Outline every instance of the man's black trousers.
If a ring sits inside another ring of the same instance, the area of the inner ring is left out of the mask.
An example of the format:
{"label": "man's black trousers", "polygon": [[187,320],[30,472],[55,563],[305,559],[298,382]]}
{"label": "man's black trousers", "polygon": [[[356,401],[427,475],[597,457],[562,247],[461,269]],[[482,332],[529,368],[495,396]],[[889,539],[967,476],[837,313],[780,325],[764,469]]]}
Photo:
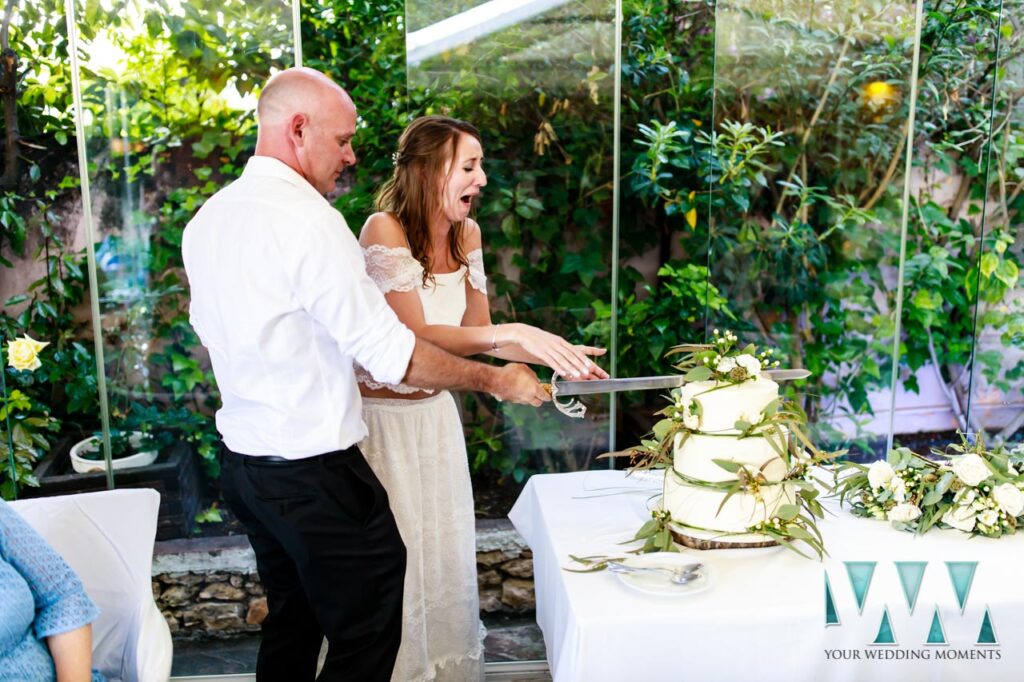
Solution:
{"label": "man's black trousers", "polygon": [[225,500],[246,529],[256,555],[258,572],[268,598],[268,614],[262,625],[262,639],[257,662],[257,682],[302,682],[314,679],[322,637],[328,638],[328,651],[319,681],[389,682],[400,643],[406,553],[384,489],[356,447],[352,448],[299,460],[268,459],[225,452],[222,461],[221,483]]}

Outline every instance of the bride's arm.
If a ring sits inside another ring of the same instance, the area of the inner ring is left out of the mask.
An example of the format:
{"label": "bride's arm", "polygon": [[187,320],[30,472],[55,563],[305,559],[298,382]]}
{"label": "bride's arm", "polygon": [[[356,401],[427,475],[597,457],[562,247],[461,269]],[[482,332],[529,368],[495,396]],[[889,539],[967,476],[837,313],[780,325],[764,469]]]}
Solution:
{"label": "bride's arm", "polygon": [[[407,273],[376,272],[369,262],[368,268],[380,287],[382,280],[397,280],[382,287],[386,299],[401,321],[418,336],[454,354],[462,356],[487,353],[503,359],[547,365],[565,377],[592,378],[608,376],[586,356],[603,354],[604,350],[572,345],[558,336],[524,324],[491,325],[487,296],[478,289],[484,288],[478,281],[479,288],[473,287],[470,276],[466,280],[467,309],[460,326],[426,324],[418,289],[419,283]],[[389,215],[379,212],[368,219],[360,234],[360,245],[369,250],[376,246],[387,249],[408,248],[404,232],[398,222]],[[474,222],[468,221],[464,247],[467,254],[480,248],[480,231]]]}
{"label": "bride's arm", "polygon": [[[511,343],[506,330],[501,339],[495,339],[495,330],[489,327],[489,320],[481,325],[461,327],[446,325],[427,325],[418,291],[422,283],[422,269],[408,251],[408,242],[401,224],[391,215],[382,212],[370,215],[360,232],[359,241],[366,254],[367,270],[371,277],[384,292],[386,300],[402,322],[417,335],[453,354],[466,357],[492,350],[496,343],[503,345]],[[480,244],[479,232],[474,222],[469,226],[475,229],[475,244]],[[480,305],[480,300],[469,300],[470,305]],[[481,296],[486,313],[486,296]],[[467,292],[478,293],[467,285]]]}
{"label": "bride's arm", "polygon": [[462,321],[463,328],[482,328],[489,331],[491,342],[482,352],[508,361],[547,365],[563,376],[583,379],[596,378],[607,378],[607,374],[586,356],[604,355],[605,349],[571,344],[560,337],[533,326],[520,323],[492,324],[481,253],[482,242],[479,228],[473,220],[468,220],[463,244],[470,261],[470,272],[465,284],[466,290],[467,309]]}

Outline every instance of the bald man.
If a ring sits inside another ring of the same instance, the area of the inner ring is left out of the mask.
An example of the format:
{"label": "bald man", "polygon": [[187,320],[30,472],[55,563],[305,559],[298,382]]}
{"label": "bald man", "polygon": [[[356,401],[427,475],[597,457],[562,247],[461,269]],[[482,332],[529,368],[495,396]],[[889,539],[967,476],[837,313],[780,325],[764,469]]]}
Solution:
{"label": "bald man", "polygon": [[190,319],[211,358],[223,402],[215,417],[225,445],[220,482],[226,502],[248,531],[269,603],[257,664],[257,680],[313,680],[321,641],[326,635],[330,647],[319,680],[389,681],[400,642],[405,553],[385,492],[356,446],[366,435],[353,367],[356,361],[381,383],[405,383],[425,388],[486,391],[508,400],[536,405],[548,399],[532,371],[522,365],[489,366],[457,358],[416,337],[402,325],[366,273],[361,249],[343,217],[324,198],[345,168],[357,161],[351,144],[356,131],[356,110],[348,94],[324,74],[300,67],[276,74],[264,87],[258,103],[259,130],[256,149],[240,178],[211,197],[186,227],[182,249],[191,291]]}

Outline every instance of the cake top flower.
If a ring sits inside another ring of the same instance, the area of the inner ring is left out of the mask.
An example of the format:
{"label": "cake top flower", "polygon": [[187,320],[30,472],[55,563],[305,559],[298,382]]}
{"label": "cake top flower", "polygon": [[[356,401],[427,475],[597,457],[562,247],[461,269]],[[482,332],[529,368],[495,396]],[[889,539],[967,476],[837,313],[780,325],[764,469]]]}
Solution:
{"label": "cake top flower", "polygon": [[740,347],[738,337],[728,329],[723,333],[714,328],[712,344],[689,344],[676,347],[669,353],[685,353],[683,359],[673,367],[685,373],[686,381],[712,381],[735,384],[758,379],[763,369],[778,367],[780,362],[774,359],[774,349],[764,349],[759,351],[753,343]]}

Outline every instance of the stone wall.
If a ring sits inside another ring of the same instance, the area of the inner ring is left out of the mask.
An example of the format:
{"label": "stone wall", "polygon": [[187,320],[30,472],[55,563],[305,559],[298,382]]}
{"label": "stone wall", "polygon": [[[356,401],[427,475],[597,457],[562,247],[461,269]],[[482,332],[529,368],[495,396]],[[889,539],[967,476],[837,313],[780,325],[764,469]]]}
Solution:
{"label": "stone wall", "polygon": [[[153,567],[153,594],[176,639],[197,639],[227,637],[258,630],[267,613],[266,598],[255,568],[255,557],[244,535],[231,537],[187,539],[156,543]],[[482,520],[477,523],[477,557],[481,612],[527,614],[535,609],[532,554],[507,520]]]}

